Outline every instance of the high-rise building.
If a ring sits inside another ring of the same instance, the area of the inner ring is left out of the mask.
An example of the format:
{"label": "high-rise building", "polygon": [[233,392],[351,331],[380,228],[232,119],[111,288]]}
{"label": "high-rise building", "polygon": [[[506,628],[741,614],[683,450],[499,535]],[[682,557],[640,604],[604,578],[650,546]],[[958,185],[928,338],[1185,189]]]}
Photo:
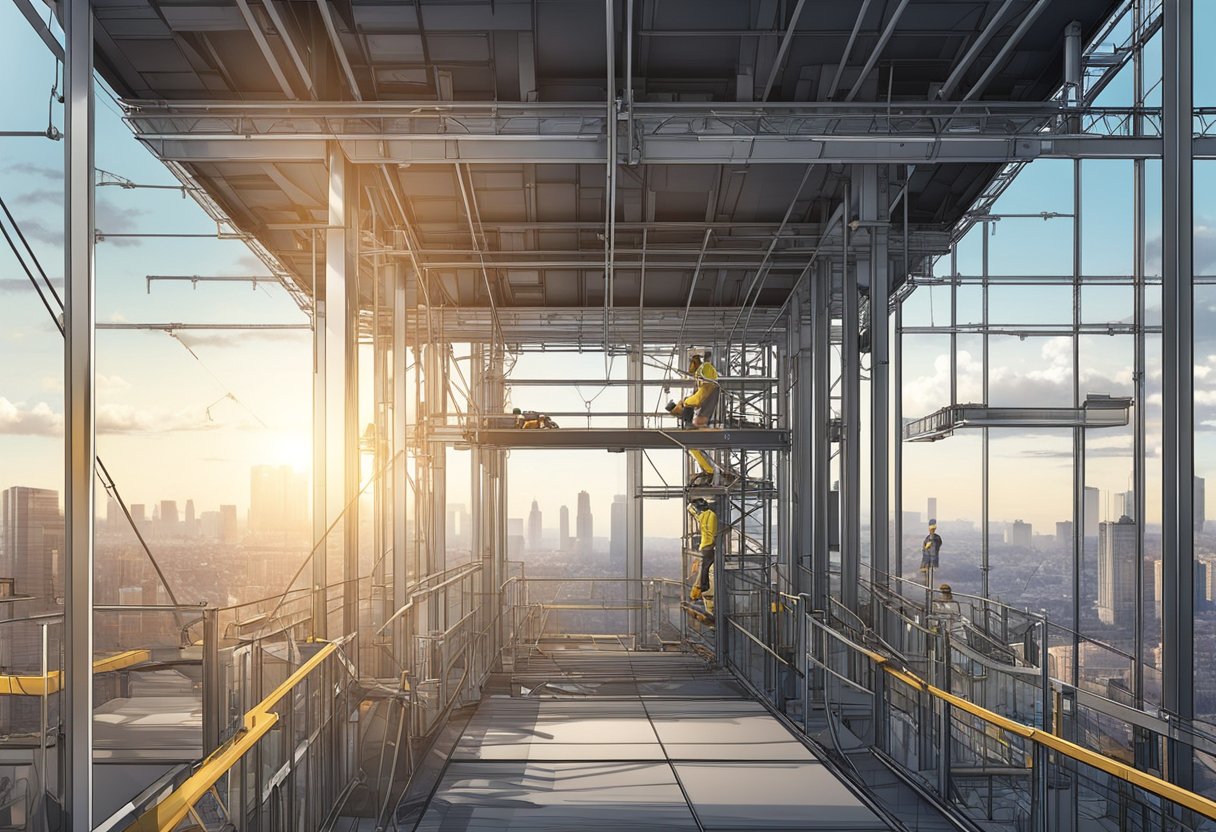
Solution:
{"label": "high-rise building", "polygon": [[511,558],[520,558],[524,553],[525,540],[524,533],[524,522],[522,518],[508,518],[507,555]]}
{"label": "high-rise building", "polygon": [[121,524],[121,512],[117,501],[112,496],[107,498],[105,527],[109,531],[113,532],[120,528]]}
{"label": "high-rise building", "polygon": [[613,565],[624,567],[626,561],[627,541],[627,505],[625,495],[616,495],[611,507],[610,522],[610,560]]}
{"label": "high-rise building", "polygon": [[590,500],[589,493],[585,491],[580,491],[577,498],[576,531],[576,545],[575,550],[577,555],[589,556],[593,549],[593,516],[590,509]]}
{"label": "high-rise building", "polygon": [[[1193,583],[1193,602],[1195,612],[1211,610],[1216,600],[1216,561],[1196,559],[1194,563]],[[1153,584],[1152,589],[1155,613],[1158,620],[1162,619],[1163,591],[1163,559],[1155,559],[1153,563]]]}
{"label": "high-rise building", "polygon": [[1201,477],[1194,477],[1193,512],[1194,534],[1202,534],[1204,530],[1206,519],[1206,508],[1205,479]]}
{"label": "high-rise building", "polygon": [[290,466],[257,465],[251,468],[251,501],[249,515],[249,531],[256,535],[273,535],[295,537],[305,537],[309,531],[309,497],[307,477]]}
{"label": "high-rise building", "polygon": [[938,502],[936,497],[929,497],[927,501],[927,522],[932,523],[938,519]]}
{"label": "high-rise building", "polygon": [[40,612],[54,606],[57,594],[56,578],[61,572],[58,562],[64,549],[65,529],[59,506],[59,494],[56,490],[17,486],[5,490],[0,497],[0,576],[14,578],[16,594],[30,596],[36,599],[28,609]]}
{"label": "high-rise building", "polygon": [[239,537],[237,510],[235,505],[220,505],[219,539],[221,543],[236,543]]}
{"label": "high-rise building", "polygon": [[1055,523],[1056,533],[1056,543],[1058,547],[1065,549],[1072,549],[1074,542],[1074,525],[1073,521],[1059,521]]}
{"label": "high-rise building", "polygon": [[1084,490],[1083,525],[1084,537],[1089,538],[1098,536],[1099,514],[1099,490],[1095,487],[1086,486]]}
{"label": "high-rise building", "polygon": [[1098,592],[1098,618],[1105,624],[1121,627],[1130,627],[1134,622],[1135,611],[1136,551],[1137,528],[1135,522],[1125,515],[1116,522],[1104,522],[1099,525]]}
{"label": "high-rise building", "polygon": [[1032,548],[1033,534],[1032,525],[1023,521],[1018,519],[1007,527],[1005,533],[1005,543],[1009,545],[1021,548],[1028,549]]}
{"label": "high-rise building", "polygon": [[561,505],[559,515],[559,551],[568,554],[571,550],[570,523],[569,509],[566,505]]}
{"label": "high-rise building", "polygon": [[162,500],[160,503],[160,528],[162,537],[178,537],[180,534],[180,520],[176,500]]}
{"label": "high-rise building", "polygon": [[148,531],[147,523],[146,506],[143,504],[130,504],[129,509],[132,519],[139,530],[144,534]]}
{"label": "high-rise building", "polygon": [[192,499],[188,499],[185,505],[185,509],[183,530],[184,536],[191,538],[195,536],[197,531],[195,506]]}
{"label": "high-rise building", "polygon": [[1130,490],[1125,492],[1119,492],[1114,495],[1113,505],[1111,508],[1112,513],[1115,517],[1126,516],[1135,520],[1136,518],[1135,503],[1135,492]]}
{"label": "high-rise building", "polygon": [[528,518],[527,533],[527,544],[529,551],[537,552],[541,550],[543,529],[542,522],[542,513],[539,508],[538,502],[535,498],[532,503]]}

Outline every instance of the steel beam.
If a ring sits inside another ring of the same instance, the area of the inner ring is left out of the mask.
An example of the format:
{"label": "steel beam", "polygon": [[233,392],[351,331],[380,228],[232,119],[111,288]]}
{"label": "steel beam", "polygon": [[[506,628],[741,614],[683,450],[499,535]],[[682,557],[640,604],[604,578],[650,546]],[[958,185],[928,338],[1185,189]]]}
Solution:
{"label": "steel beam", "polygon": [[[1194,716],[1194,578],[1193,473],[1194,469],[1193,310],[1193,173],[1192,156],[1193,8],[1190,0],[1163,0],[1163,111],[1164,152],[1162,165],[1163,189],[1163,289],[1163,522],[1163,660],[1163,709],[1186,726]],[[1172,737],[1167,744],[1167,777],[1187,789],[1193,785],[1193,756],[1187,743]]]}
{"label": "steel beam", "polygon": [[810,549],[812,576],[812,598],[814,610],[827,610],[830,585],[829,571],[833,516],[831,505],[831,451],[828,430],[831,413],[831,298],[832,264],[824,257],[813,271],[810,291],[812,382],[811,442],[810,447],[813,469],[811,483],[812,524],[813,536]]}
{"label": "steel beam", "polygon": [[95,483],[95,405],[94,156],[93,23],[90,0],[64,0],[64,19],[66,45],[65,78],[65,337],[64,362],[65,418],[65,577],[64,638],[66,689],[61,717],[64,730],[63,766],[66,827],[74,832],[89,832],[92,828],[93,615]]}
{"label": "steel beam", "polygon": [[949,99],[957,88],[981,51],[991,39],[996,32],[1004,23],[1005,17],[1009,9],[1018,0],[1005,0],[1000,7],[980,31],[966,53],[960,61],[953,69],[937,95],[938,99]]}
{"label": "steel beam", "polygon": [[[841,603],[849,610],[857,613],[860,572],[860,330],[858,279],[856,263],[850,261],[849,224],[843,227],[843,241],[841,258],[843,306],[842,324],[843,340],[841,363],[841,386],[842,436],[840,459],[840,500]],[[851,182],[846,188],[846,216],[853,215]]]}
{"label": "steel beam", "polygon": [[[408,469],[406,456],[409,434],[407,367],[408,363],[406,331],[408,269],[402,265],[396,265],[392,293],[392,372],[391,376],[392,402],[392,499],[393,535],[392,539],[393,577],[392,609],[400,610],[408,600],[407,586],[413,577],[410,573],[408,515],[409,496]],[[395,628],[394,656],[404,663],[407,647],[401,628]]]}
{"label": "steel beam", "polygon": [[889,330],[890,283],[887,218],[888,205],[886,170],[875,166],[866,166],[860,172],[859,217],[863,223],[870,223],[867,271],[869,280],[871,365],[870,370],[870,534],[871,538],[870,579],[873,585],[886,586],[890,572],[890,461],[891,427],[889,409],[890,393]]}
{"label": "steel beam", "polygon": [[527,430],[490,428],[462,431],[457,428],[441,428],[431,431],[431,438],[439,443],[464,443],[508,449],[598,449],[612,451],[625,451],[647,449],[717,449],[782,450],[788,446],[789,431],[759,428],[682,430],[674,427],[670,430],[619,428],[570,428]]}
{"label": "steel beam", "polygon": [[856,97],[868,76],[873,69],[894,32],[900,18],[911,0],[899,0],[881,34],[854,83],[845,97],[845,101],[851,101]]}
{"label": "steel beam", "polygon": [[[644,506],[642,494],[643,474],[643,453],[639,448],[626,451],[626,572],[628,599],[631,603],[641,602],[643,588],[640,581],[644,573],[643,541],[644,537]],[[627,408],[633,415],[627,418],[629,427],[635,430],[642,428],[643,390],[642,385],[634,385],[627,390]],[[644,373],[642,348],[639,343],[630,348],[628,359],[628,376],[630,380],[642,380]],[[631,631],[638,640],[638,646],[647,634],[644,630],[643,614],[639,611],[631,612]]]}
{"label": "steel beam", "polygon": [[1035,4],[1022,18],[1018,26],[1008,39],[1003,44],[1001,49],[977,81],[964,96],[965,101],[978,99],[992,79],[1002,68],[1021,43],[1022,39],[1048,5],[1051,0],[1038,0]]}
{"label": "steel beam", "polygon": [[[711,135],[641,133],[635,144],[639,164],[865,164],[1004,163],[1045,158],[1158,158],[1162,153],[1161,139],[1153,137],[1086,135],[1031,137],[1009,134],[926,136],[891,134],[815,135],[795,132],[769,135],[748,133]],[[605,136],[552,136],[540,134],[528,137],[450,137],[389,136],[339,139],[346,155],[356,164],[521,164],[606,163],[607,151]],[[136,135],[161,161],[194,164],[251,161],[274,163],[324,161],[326,142],[322,136],[232,135]],[[1205,136],[1195,139],[1195,158],[1216,158],[1216,137]]]}

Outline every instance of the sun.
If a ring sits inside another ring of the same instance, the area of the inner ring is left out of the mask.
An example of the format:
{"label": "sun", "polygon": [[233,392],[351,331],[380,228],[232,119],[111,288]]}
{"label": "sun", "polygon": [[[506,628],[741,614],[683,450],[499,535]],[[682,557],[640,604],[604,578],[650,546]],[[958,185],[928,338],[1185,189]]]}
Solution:
{"label": "sun", "polygon": [[276,464],[287,465],[298,471],[306,471],[311,467],[312,459],[312,453],[311,444],[307,435],[301,432],[279,433],[272,441],[272,455]]}

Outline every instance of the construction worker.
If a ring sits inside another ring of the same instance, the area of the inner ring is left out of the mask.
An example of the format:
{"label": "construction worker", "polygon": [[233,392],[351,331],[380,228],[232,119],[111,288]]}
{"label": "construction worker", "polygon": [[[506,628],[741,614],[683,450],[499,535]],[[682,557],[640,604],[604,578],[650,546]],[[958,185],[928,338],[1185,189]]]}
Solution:
{"label": "construction worker", "polygon": [[942,538],[937,533],[936,519],[930,519],[927,533],[922,546],[922,562],[920,566],[920,571],[928,573],[939,566],[939,556],[942,543]]}
{"label": "construction worker", "polygon": [[684,422],[685,426],[706,427],[714,419],[720,396],[720,388],[717,380],[718,374],[716,369],[709,360],[709,352],[692,352],[687,373],[699,382],[693,393],[679,402],[669,401],[666,408],[671,413]]}
{"label": "construction worker", "polygon": [[696,582],[690,592],[691,600],[696,601],[710,589],[710,570],[713,564],[715,553],[715,544],[718,528],[718,518],[707,500],[698,497],[689,502],[688,511],[697,521],[700,537],[698,550],[701,561]]}
{"label": "construction worker", "polygon": [[560,426],[547,415],[532,411],[523,412],[520,408],[516,407],[512,411],[515,418],[515,427],[521,429],[555,429]]}

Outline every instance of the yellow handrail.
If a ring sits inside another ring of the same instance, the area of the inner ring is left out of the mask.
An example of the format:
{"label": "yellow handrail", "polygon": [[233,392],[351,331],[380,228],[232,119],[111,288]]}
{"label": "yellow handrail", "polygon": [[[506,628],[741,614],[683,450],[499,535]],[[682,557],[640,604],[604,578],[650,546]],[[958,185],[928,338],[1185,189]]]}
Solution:
{"label": "yellow handrail", "polygon": [[[35,696],[52,695],[61,691],[63,683],[63,676],[61,670],[49,671],[45,677],[41,675],[0,675],[0,696],[15,695]],[[120,670],[150,661],[152,653],[144,648],[122,652],[95,660],[93,664],[93,672],[97,674]]]}
{"label": "yellow handrail", "polygon": [[197,802],[278,722],[278,715],[270,710],[338,648],[336,643],[328,643],[245,715],[243,729],[209,756],[191,776],[168,796],[146,811],[128,828],[129,832],[171,832]]}
{"label": "yellow handrail", "polygon": [[1001,730],[1017,735],[1049,748],[1064,756],[1104,772],[1210,819],[1216,820],[1216,802],[1207,798],[1069,741],[1047,731],[1029,726],[1005,717],[928,683],[911,672],[893,667],[886,657],[864,648],[856,647],[889,675],[909,686],[922,691]]}

